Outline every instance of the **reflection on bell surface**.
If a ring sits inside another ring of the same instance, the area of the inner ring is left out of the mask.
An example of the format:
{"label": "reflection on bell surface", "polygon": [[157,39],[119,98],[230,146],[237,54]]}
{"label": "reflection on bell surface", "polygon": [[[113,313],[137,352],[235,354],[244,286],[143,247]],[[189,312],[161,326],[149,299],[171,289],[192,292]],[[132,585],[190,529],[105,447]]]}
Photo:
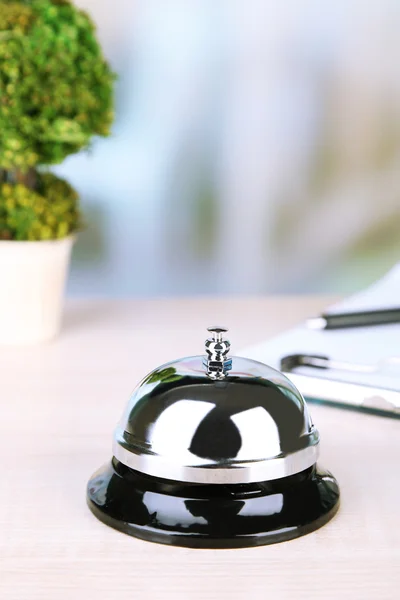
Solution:
{"label": "reflection on bell surface", "polygon": [[93,475],[88,484],[87,493],[89,507],[98,518],[110,526],[142,539],[168,544],[199,548],[228,548],[252,546],[279,542],[306,534],[322,526],[336,513],[339,505],[339,487],[333,475],[318,468],[319,434],[312,422],[302,396],[292,383],[281,373],[261,363],[229,355],[230,344],[223,336],[227,330],[221,327],[210,327],[211,336],[206,340],[206,355],[184,358],[159,367],[148,375],[133,392],[124,415],[114,435],[112,460]]}

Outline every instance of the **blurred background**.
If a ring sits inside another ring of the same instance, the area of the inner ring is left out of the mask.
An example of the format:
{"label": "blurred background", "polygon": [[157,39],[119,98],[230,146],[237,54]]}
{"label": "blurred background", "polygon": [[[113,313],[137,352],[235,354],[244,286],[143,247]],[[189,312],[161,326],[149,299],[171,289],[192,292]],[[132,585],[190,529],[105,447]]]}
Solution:
{"label": "blurred background", "polygon": [[331,0],[325,1],[211,0],[75,0],[94,18],[104,50],[118,76],[116,119],[112,137],[95,143],[91,153],[73,156],[55,170],[70,181],[81,194],[86,226],[75,247],[69,286],[69,294],[128,296],[189,294],[352,292],[379,277],[400,258],[400,3],[396,0]]}

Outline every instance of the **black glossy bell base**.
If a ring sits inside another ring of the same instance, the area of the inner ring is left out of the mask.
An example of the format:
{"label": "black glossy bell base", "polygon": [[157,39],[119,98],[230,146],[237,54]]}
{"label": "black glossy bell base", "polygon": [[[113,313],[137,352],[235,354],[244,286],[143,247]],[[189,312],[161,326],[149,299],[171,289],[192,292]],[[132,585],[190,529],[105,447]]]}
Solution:
{"label": "black glossy bell base", "polygon": [[283,479],[259,483],[227,485],[206,485],[176,482],[149,477],[124,466],[114,458],[93,475],[88,484],[87,491],[88,505],[95,516],[107,525],[133,536],[152,542],[195,548],[242,548],[281,542],[305,535],[321,527],[333,517],[339,506],[339,487],[332,475],[314,466],[296,475]]}

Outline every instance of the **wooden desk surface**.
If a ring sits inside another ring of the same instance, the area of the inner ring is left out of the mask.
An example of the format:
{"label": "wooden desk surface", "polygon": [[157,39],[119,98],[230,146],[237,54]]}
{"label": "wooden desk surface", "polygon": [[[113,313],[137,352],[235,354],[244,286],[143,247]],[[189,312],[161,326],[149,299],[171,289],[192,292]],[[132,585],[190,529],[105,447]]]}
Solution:
{"label": "wooden desk surface", "polygon": [[328,300],[322,298],[213,299],[138,301],[69,301],[67,308],[63,335],[55,342],[32,348],[1,348],[0,448],[2,459],[0,486],[0,600],[95,600],[224,599],[356,600],[400,598],[400,421],[316,406],[310,408],[323,440],[321,462],[336,475],[341,485],[342,503],[338,516],[321,530],[299,539],[277,545],[243,550],[193,550],[167,547],[136,540],[103,525],[90,513],[85,502],[85,484],[91,473],[110,457],[111,434],[135,383],[151,368],[179,356],[201,352],[206,325],[220,321],[229,325],[233,350],[262,340],[317,312]]}

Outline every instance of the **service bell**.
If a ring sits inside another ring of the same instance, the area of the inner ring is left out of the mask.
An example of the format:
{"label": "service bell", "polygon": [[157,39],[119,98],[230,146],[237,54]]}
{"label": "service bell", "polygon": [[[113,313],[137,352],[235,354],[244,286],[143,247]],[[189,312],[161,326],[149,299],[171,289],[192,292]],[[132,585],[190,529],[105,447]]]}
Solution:
{"label": "service bell", "polygon": [[230,343],[224,337],[226,328],[210,327],[204,355],[183,358],[158,367],[143,379],[133,392],[124,415],[114,434],[112,459],[91,477],[87,491],[89,508],[101,521],[128,534],[150,541],[197,548],[229,548],[261,545],[283,541],[311,532],[326,523],[339,508],[339,487],[334,477],[317,466],[320,439],[301,394],[283,374],[259,362],[229,355]]}

